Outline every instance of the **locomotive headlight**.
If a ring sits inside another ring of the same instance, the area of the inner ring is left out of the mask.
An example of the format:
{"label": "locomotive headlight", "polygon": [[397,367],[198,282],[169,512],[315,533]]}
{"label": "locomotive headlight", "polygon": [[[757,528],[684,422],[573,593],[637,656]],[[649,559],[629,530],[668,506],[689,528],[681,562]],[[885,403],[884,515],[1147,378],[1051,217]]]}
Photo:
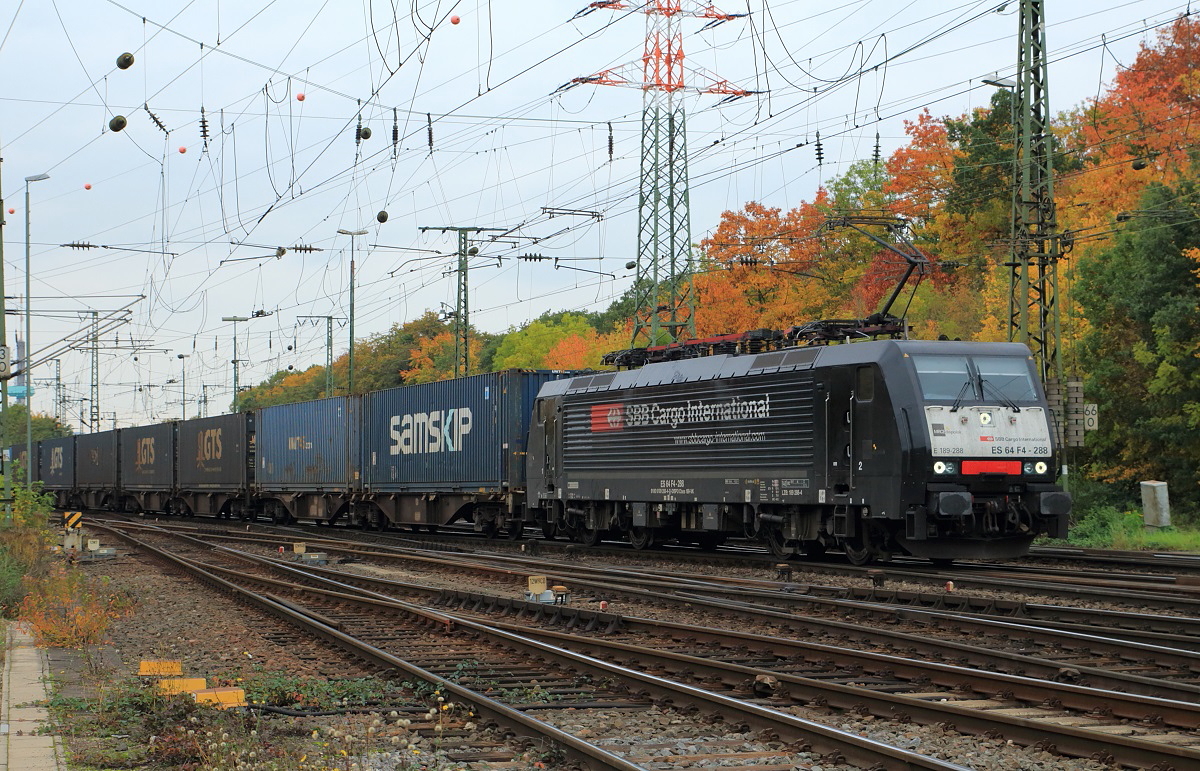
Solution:
{"label": "locomotive headlight", "polygon": [[1048,467],[1046,463],[1042,461],[1040,461],[1035,464],[1034,469],[1037,474],[1043,474],[1047,472]]}

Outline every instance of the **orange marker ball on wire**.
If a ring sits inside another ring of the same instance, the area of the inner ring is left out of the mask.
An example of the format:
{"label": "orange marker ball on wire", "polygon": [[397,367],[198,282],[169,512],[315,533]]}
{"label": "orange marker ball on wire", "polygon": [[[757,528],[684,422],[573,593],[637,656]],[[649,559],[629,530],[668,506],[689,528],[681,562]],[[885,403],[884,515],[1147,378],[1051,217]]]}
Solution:
{"label": "orange marker ball on wire", "polygon": [[297,101],[304,101],[306,97],[305,93],[301,92],[297,93],[296,97]]}
{"label": "orange marker ball on wire", "polygon": [[450,18],[451,25],[458,25],[461,21],[460,17],[456,15],[452,15]]}
{"label": "orange marker ball on wire", "polygon": [[90,190],[92,186],[90,183],[86,183],[84,186],[85,191],[86,190]]}
{"label": "orange marker ball on wire", "polygon": [[177,151],[181,154],[185,154],[187,150],[186,146],[180,146]]}
{"label": "orange marker ball on wire", "polygon": [[9,208],[8,210],[8,214],[15,214],[15,208]]}

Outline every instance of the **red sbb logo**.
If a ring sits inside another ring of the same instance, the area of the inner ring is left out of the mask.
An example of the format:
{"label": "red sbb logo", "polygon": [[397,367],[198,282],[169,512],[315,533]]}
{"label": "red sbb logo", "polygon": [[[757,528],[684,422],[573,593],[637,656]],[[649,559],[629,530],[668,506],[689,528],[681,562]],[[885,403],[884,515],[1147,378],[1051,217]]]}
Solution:
{"label": "red sbb logo", "polygon": [[621,431],[625,426],[625,418],[624,405],[620,403],[610,403],[591,406],[591,431],[596,432]]}

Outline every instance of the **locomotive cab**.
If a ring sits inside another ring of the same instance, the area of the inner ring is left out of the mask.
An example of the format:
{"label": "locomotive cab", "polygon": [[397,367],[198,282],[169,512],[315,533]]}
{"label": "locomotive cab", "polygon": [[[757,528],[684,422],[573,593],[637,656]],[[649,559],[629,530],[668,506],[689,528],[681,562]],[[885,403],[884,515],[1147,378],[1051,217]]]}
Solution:
{"label": "locomotive cab", "polygon": [[913,442],[909,457],[909,476],[924,480],[924,501],[908,503],[904,515],[903,530],[895,533],[897,543],[908,553],[937,559],[1019,556],[1038,534],[1065,537],[1071,497],[1056,486],[1057,463],[1053,430],[1054,418],[1043,394],[1027,347],[1003,344],[968,349],[955,344],[944,344],[944,348],[928,346],[903,354],[911,367],[917,409],[909,416]]}

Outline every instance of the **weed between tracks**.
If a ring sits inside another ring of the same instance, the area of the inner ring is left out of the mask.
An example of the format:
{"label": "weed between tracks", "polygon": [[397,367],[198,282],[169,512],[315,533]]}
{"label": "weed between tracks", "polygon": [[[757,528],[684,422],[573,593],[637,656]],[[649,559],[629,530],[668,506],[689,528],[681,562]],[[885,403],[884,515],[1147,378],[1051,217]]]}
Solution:
{"label": "weed between tracks", "polygon": [[[245,688],[250,710],[220,710],[198,704],[188,695],[163,696],[152,684],[133,678],[97,685],[95,698],[54,697],[49,706],[57,725],[53,730],[64,737],[73,769],[178,769],[182,771],[360,771],[406,771],[464,769],[468,767],[443,755],[444,734],[462,735],[476,730],[475,713],[432,690],[423,704],[411,688],[377,679],[323,681],[261,670],[232,684]],[[273,709],[302,713],[288,716]]]}

